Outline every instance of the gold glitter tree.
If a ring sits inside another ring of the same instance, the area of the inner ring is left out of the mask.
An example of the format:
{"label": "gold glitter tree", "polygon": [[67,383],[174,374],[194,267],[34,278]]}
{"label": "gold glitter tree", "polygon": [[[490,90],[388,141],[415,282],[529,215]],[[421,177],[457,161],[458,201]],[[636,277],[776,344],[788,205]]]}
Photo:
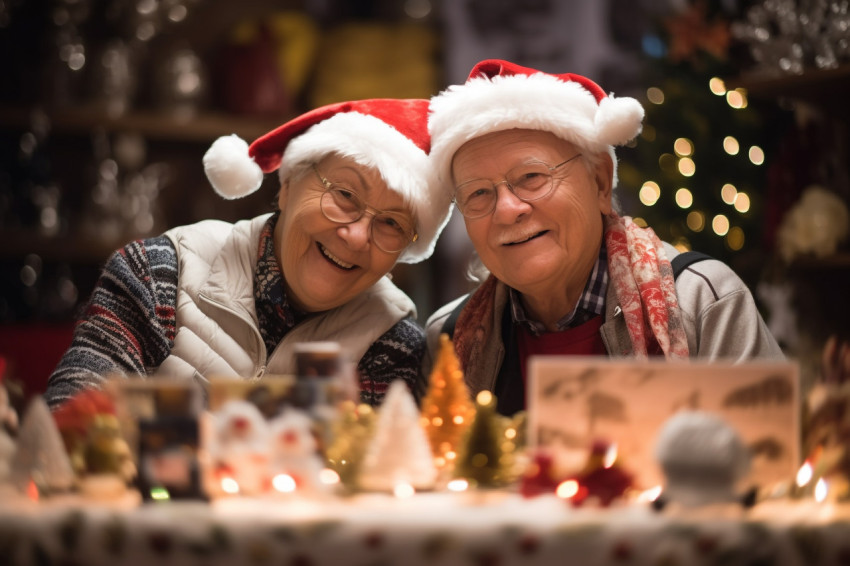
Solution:
{"label": "gold glitter tree", "polygon": [[497,414],[495,397],[489,391],[483,390],[477,395],[475,403],[476,412],[459,454],[454,472],[456,477],[466,479],[473,488],[490,488],[505,485],[514,479],[513,469],[515,445],[511,442],[507,442],[505,433],[509,420]]}
{"label": "gold glitter tree", "polygon": [[332,424],[332,442],[326,447],[325,456],[328,466],[338,473],[343,486],[349,490],[356,489],[357,476],[368,444],[372,436],[376,417],[375,413],[369,405],[363,404],[356,404],[351,401],[345,401],[339,404],[339,414]]}
{"label": "gold glitter tree", "polygon": [[450,473],[454,466],[458,449],[475,413],[469,390],[464,381],[464,375],[449,335],[443,334],[440,338],[440,349],[429,378],[428,389],[421,405],[422,425],[428,437],[434,457],[435,465],[441,472]]}

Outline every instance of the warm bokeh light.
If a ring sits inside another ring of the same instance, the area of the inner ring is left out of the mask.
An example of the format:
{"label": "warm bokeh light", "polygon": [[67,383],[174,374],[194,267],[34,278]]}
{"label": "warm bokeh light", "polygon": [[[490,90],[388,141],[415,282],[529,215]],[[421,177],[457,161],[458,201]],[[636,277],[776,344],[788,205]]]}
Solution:
{"label": "warm bokeh light", "polygon": [[684,176],[689,177],[694,175],[695,171],[695,163],[691,158],[685,157],[679,160],[678,165],[678,169],[680,173]]}
{"label": "warm bokeh light", "polygon": [[221,479],[221,488],[224,493],[233,494],[239,493],[239,486],[235,479],[229,477],[225,477]]}
{"label": "warm bokeh light", "polygon": [[612,467],[616,461],[618,456],[618,447],[617,443],[611,443],[608,447],[603,458],[603,468],[607,469]]}
{"label": "warm bokeh light", "polygon": [[656,138],[656,132],[655,128],[648,124],[644,124],[640,137],[644,139],[649,142],[654,142]]}
{"label": "warm bokeh light", "polygon": [[734,204],[737,194],[737,189],[733,184],[727,183],[722,186],[721,191],[721,197],[724,203],[731,205]]}
{"label": "warm bokeh light", "polygon": [[736,109],[741,109],[747,107],[747,100],[745,90],[740,88],[726,92],[726,99],[729,106]]}
{"label": "warm bokeh light", "polygon": [[659,185],[653,181],[646,181],[641,188],[639,192],[639,198],[642,204],[646,206],[652,206],[657,202],[661,193]]}
{"label": "warm bokeh light", "polygon": [[814,497],[817,502],[823,502],[826,498],[828,494],[828,484],[823,478],[819,478],[815,486],[814,493]]}
{"label": "warm bokeh light", "polygon": [[692,211],[687,215],[686,222],[689,229],[695,232],[701,232],[705,227],[705,216],[703,212],[699,211]]}
{"label": "warm bokeh light", "polygon": [[319,473],[319,479],[322,484],[327,485],[336,485],[341,481],[340,477],[337,472],[329,468],[323,468]]}
{"label": "warm bokeh light", "polygon": [[556,495],[561,498],[568,499],[574,496],[578,493],[579,483],[575,480],[566,480],[558,485],[556,489]]}
{"label": "warm bokeh light", "polygon": [[637,500],[638,503],[647,503],[651,502],[656,501],[662,492],[662,486],[659,485],[643,491],[638,495]]}
{"label": "warm bokeh light", "polygon": [[734,203],[734,207],[737,211],[741,213],[745,213],[749,211],[750,207],[750,199],[748,195],[743,192],[739,192],[736,196]]}
{"label": "warm bokeh light", "polygon": [[675,248],[679,251],[684,253],[691,250],[692,248],[690,241],[684,237],[680,237],[675,239],[672,243]]}
{"label": "warm bokeh light", "polygon": [[633,222],[638,226],[642,228],[647,228],[648,224],[644,218],[640,217],[633,217]]}
{"label": "warm bokeh light", "polygon": [[272,484],[275,490],[284,493],[290,493],[296,490],[296,483],[293,477],[287,474],[277,474],[272,480]]}
{"label": "warm bokeh light", "polygon": [[646,95],[649,102],[658,105],[663,104],[665,98],[662,90],[656,87],[651,87],[647,89]]}
{"label": "warm bokeh light", "polygon": [[740,146],[737,139],[732,136],[726,136],[723,141],[723,147],[726,152],[730,155],[735,155],[739,154]]}
{"label": "warm bokeh light", "polygon": [[463,479],[455,479],[448,482],[447,489],[454,492],[461,492],[467,490],[469,485],[467,480]]}
{"label": "warm bokeh light", "polygon": [[726,216],[722,214],[718,214],[713,218],[712,223],[712,229],[718,236],[722,236],[726,235],[729,230],[730,226],[729,220]]}
{"label": "warm bokeh light", "polygon": [[731,228],[726,236],[726,245],[733,251],[737,251],[743,248],[745,241],[745,236],[743,230],[739,227],[736,226]]}
{"label": "warm bokeh light", "polygon": [[765,155],[762,149],[758,146],[752,146],[749,150],[749,158],[752,163],[756,165],[762,165],[765,159]]}
{"label": "warm bokeh light", "polygon": [[693,195],[689,189],[683,187],[683,188],[678,189],[675,195],[675,200],[677,204],[680,208],[687,209],[693,205]]}
{"label": "warm bokeh light", "polygon": [[712,93],[719,96],[725,95],[727,91],[726,89],[725,82],[721,79],[717,77],[712,77],[709,81],[709,87]]}
{"label": "warm bokeh light", "polygon": [[493,396],[491,392],[487,390],[482,390],[477,394],[476,398],[476,402],[481,405],[489,405],[493,400]]}
{"label": "warm bokeh light", "polygon": [[415,494],[415,490],[413,486],[408,483],[400,482],[395,485],[393,490],[395,497],[402,499],[410,498]]}
{"label": "warm bokeh light", "polygon": [[692,155],[694,149],[693,144],[690,139],[684,138],[677,138],[674,143],[674,150],[677,155],[682,156],[688,156]]}
{"label": "warm bokeh light", "polygon": [[813,468],[810,462],[807,459],[802,466],[801,466],[796,475],[796,484],[798,487],[802,487],[810,482],[813,476]]}

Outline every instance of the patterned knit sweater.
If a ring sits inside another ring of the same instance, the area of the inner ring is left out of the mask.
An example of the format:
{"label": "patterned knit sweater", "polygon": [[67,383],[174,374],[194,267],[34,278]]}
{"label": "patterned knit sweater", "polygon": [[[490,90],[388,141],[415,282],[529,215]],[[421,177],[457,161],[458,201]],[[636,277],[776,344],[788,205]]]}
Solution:
{"label": "patterned knit sweater", "polygon": [[[107,375],[152,375],[171,351],[176,330],[175,306],[178,277],[177,253],[171,242],[165,235],[132,242],[111,256],[100,277],[83,316],[76,326],[72,343],[49,379],[45,399],[53,408],[81,389],[102,387]],[[425,348],[424,331],[411,316],[397,323],[373,343],[358,363],[361,401],[374,406],[380,404],[391,380],[403,378],[418,401],[424,389],[420,370]],[[270,217],[260,237],[257,268],[254,275],[254,294],[260,332],[270,354],[276,344],[307,315],[289,302],[274,253],[273,232],[279,213]]]}

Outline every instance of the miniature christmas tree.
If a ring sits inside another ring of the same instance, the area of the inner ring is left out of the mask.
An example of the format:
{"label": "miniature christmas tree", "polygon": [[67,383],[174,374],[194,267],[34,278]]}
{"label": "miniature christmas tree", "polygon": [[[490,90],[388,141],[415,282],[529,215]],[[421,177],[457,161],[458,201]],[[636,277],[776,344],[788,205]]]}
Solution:
{"label": "miniature christmas tree", "polygon": [[44,400],[37,395],[30,402],[24,416],[18,437],[18,448],[12,463],[11,478],[17,490],[26,493],[32,481],[40,492],[66,491],[72,487],[75,481],[75,475],[66,451],[65,445],[55,422]]}
{"label": "miniature christmas tree", "polygon": [[386,396],[378,415],[374,436],[368,446],[359,475],[359,484],[362,489],[381,491],[394,491],[401,486],[407,485],[416,489],[425,489],[433,487],[437,472],[433,460],[429,443],[424,431],[420,425],[418,409],[412,396],[405,383],[400,380],[395,380],[390,385]]}
{"label": "miniature christmas tree", "polygon": [[503,446],[505,438],[503,418],[495,412],[496,402],[492,394],[486,390],[480,392],[476,398],[476,412],[455,469],[455,476],[466,479],[473,486],[484,488],[501,486],[509,481],[513,463],[513,445],[506,451]]}
{"label": "miniature christmas tree", "polygon": [[375,413],[368,404],[356,404],[350,401],[345,401],[340,404],[337,419],[331,424],[332,440],[325,450],[325,454],[327,465],[338,474],[343,485],[349,488],[353,488],[368,444],[372,436],[375,422]]}
{"label": "miniature christmas tree", "polygon": [[469,390],[464,381],[464,376],[452,343],[448,335],[444,334],[440,338],[440,349],[429,379],[428,389],[422,403],[422,425],[429,439],[437,468],[448,472],[452,470],[459,447],[475,413]]}

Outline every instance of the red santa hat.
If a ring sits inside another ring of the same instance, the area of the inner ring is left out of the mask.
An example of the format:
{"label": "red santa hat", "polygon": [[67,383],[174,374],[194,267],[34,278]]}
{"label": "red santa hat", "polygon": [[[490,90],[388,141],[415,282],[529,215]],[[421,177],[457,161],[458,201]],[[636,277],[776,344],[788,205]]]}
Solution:
{"label": "red santa hat", "polygon": [[626,144],[640,133],[645,110],[634,98],[608,96],[596,83],[585,77],[571,73],[549,74],[506,61],[493,59],[482,61],[474,66],[465,84],[451,86],[431,100],[429,129],[432,139],[431,155],[442,183],[451,183],[451,165],[454,154],[467,141],[491,132],[520,128],[548,131],[591,153],[608,151],[614,161],[614,183],[616,187],[616,159],[613,146]]}
{"label": "red santa hat", "polygon": [[449,218],[451,197],[440,190],[428,158],[430,139],[427,130],[428,101],[421,99],[371,99],[331,104],[309,111],[257,139],[250,146],[236,135],[221,137],[213,143],[203,158],[206,174],[217,193],[227,199],[241,198],[260,188],[264,174],[279,170],[280,179],[286,179],[295,165],[318,161],[329,154],[335,153],[378,171],[390,189],[400,194],[415,216],[418,239],[402,252],[399,262],[414,263],[424,260],[432,254],[437,237]]}

